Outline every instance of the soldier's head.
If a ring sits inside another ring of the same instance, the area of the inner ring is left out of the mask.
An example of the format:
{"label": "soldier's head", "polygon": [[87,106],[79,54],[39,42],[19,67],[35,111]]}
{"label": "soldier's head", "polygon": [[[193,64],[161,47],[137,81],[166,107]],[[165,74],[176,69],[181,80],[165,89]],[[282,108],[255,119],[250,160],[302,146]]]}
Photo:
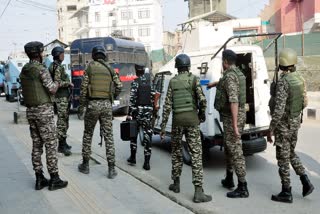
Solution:
{"label": "soldier's head", "polygon": [[229,49],[225,49],[222,53],[222,61],[223,69],[225,70],[236,64],[237,56],[237,54],[233,51]]}
{"label": "soldier's head", "polygon": [[96,45],[98,46],[93,47],[92,52],[92,59],[95,60],[101,59],[106,60],[107,56],[106,58],[106,52],[104,47],[100,45]]}
{"label": "soldier's head", "polygon": [[64,59],[64,49],[62,47],[58,46],[54,48],[53,48],[51,52],[52,55],[54,60],[57,61],[62,62]]}
{"label": "soldier's head", "polygon": [[191,65],[191,61],[189,56],[185,54],[178,54],[180,55],[176,56],[175,61],[175,68],[179,69],[178,70],[178,72],[187,71],[189,71]]}
{"label": "soldier's head", "polygon": [[44,46],[43,43],[36,41],[35,41],[27,43],[24,47],[25,53],[26,53],[30,60],[35,60],[40,62],[41,63],[42,63],[43,57]]}
{"label": "soldier's head", "polygon": [[137,75],[138,77],[144,75],[145,71],[145,66],[139,64],[135,64],[136,77]]}
{"label": "soldier's head", "polygon": [[288,71],[293,72],[295,71],[295,66],[297,63],[297,54],[295,50],[288,48],[284,48],[286,49],[282,49],[279,54],[279,69],[286,72]]}

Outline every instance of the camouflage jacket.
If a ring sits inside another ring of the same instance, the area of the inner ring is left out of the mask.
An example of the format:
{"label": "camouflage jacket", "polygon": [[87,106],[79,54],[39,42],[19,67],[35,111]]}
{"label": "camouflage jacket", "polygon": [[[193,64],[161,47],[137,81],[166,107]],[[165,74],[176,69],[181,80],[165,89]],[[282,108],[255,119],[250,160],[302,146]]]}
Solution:
{"label": "camouflage jacket", "polygon": [[[281,76],[280,80],[277,82],[275,100],[275,107],[274,111],[272,115],[272,118],[269,129],[273,132],[276,129],[286,130],[291,123],[291,125],[298,124],[296,126],[300,125],[301,117],[299,116],[295,118],[289,119],[289,118],[285,111],[287,102],[287,98],[289,97],[289,86],[288,82],[284,80],[285,73],[284,72]],[[306,107],[308,103],[307,97],[306,94],[306,87],[305,85],[304,92],[304,107]]]}
{"label": "camouflage jacket", "polygon": [[63,76],[61,75],[67,75],[64,68],[61,64],[61,62],[55,61],[50,65],[49,70],[52,75],[54,75],[53,78],[54,81],[59,82],[60,88],[69,87],[70,84],[70,80],[68,76],[67,81],[62,81],[61,77]]}
{"label": "camouflage jacket", "polygon": [[[89,77],[87,73],[88,72],[85,72],[83,78],[81,85],[80,97],[79,101],[80,103],[80,107],[84,107],[86,106],[88,101],[88,97],[89,93],[88,94]],[[110,66],[109,67],[109,68],[112,73],[112,78],[115,88],[115,94],[113,95],[117,96],[119,95],[123,86],[118,76]],[[103,63],[108,65],[108,63],[107,62],[103,60]],[[89,68],[90,64],[89,64],[87,69],[86,70]]]}
{"label": "camouflage jacket", "polygon": [[[148,111],[153,110],[153,105],[151,106],[140,106],[135,103],[137,103],[138,95],[138,90],[139,86],[138,79],[139,78],[143,81],[147,81],[147,79],[146,75],[142,75],[134,80],[131,84],[130,95],[130,99],[128,115],[131,116],[133,116],[141,114],[144,112]],[[150,98],[152,104],[154,101],[154,99],[155,91],[151,83],[151,80],[149,80],[151,85],[151,96]]]}
{"label": "camouflage jacket", "polygon": [[[165,128],[170,114],[172,110],[173,100],[173,95],[171,87],[168,87],[167,93],[166,95],[164,107],[162,117],[162,122],[160,126],[163,133],[165,130]],[[196,86],[195,89],[196,91],[195,92],[198,105],[198,110],[202,112],[204,112],[206,111],[207,103],[205,96],[201,87],[199,78],[196,78],[196,83],[195,81]],[[177,75],[184,73],[186,72],[182,72]]]}

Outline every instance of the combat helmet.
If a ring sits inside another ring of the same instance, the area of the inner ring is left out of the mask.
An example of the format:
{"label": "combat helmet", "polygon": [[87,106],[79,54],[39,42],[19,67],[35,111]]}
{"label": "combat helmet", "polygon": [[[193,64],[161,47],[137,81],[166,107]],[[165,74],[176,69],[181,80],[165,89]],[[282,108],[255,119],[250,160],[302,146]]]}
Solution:
{"label": "combat helmet", "polygon": [[188,55],[184,54],[178,54],[180,55],[176,56],[175,61],[175,68],[177,68],[190,67],[191,65],[190,57]]}
{"label": "combat helmet", "polygon": [[64,53],[64,49],[62,47],[58,46],[54,48],[53,48],[51,52],[52,56],[55,57],[59,57],[60,55],[60,54]]}
{"label": "combat helmet", "polygon": [[279,54],[279,65],[283,67],[287,67],[292,66],[296,64],[297,64],[297,52],[290,48],[285,48],[281,50]]}
{"label": "combat helmet", "polygon": [[28,43],[24,46],[24,48],[25,52],[28,56],[34,54],[39,54],[44,51],[44,47],[43,43],[37,41],[33,41]]}
{"label": "combat helmet", "polygon": [[104,47],[100,45],[96,45],[98,46],[93,47],[92,52],[92,58],[95,59],[96,59],[96,56],[99,55],[103,55],[105,59],[106,57],[106,52]]}

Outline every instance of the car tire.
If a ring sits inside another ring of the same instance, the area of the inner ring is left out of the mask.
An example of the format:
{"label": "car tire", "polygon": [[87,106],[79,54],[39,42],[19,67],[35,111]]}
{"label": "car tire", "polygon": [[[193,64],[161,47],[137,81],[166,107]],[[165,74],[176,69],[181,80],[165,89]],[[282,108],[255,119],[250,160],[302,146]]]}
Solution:
{"label": "car tire", "polygon": [[260,152],[264,151],[267,147],[267,143],[265,138],[264,137],[260,137],[258,138],[257,138],[249,140],[242,140],[242,143],[243,153],[245,156],[249,156],[254,154]]}

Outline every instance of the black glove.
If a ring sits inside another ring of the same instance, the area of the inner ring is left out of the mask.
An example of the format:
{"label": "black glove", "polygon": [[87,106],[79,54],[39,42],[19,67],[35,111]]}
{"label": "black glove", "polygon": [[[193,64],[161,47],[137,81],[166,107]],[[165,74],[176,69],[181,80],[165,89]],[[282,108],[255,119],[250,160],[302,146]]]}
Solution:
{"label": "black glove", "polygon": [[201,123],[205,122],[206,118],[206,117],[205,113],[203,113],[200,111],[199,110],[198,117],[200,121],[200,123]]}

